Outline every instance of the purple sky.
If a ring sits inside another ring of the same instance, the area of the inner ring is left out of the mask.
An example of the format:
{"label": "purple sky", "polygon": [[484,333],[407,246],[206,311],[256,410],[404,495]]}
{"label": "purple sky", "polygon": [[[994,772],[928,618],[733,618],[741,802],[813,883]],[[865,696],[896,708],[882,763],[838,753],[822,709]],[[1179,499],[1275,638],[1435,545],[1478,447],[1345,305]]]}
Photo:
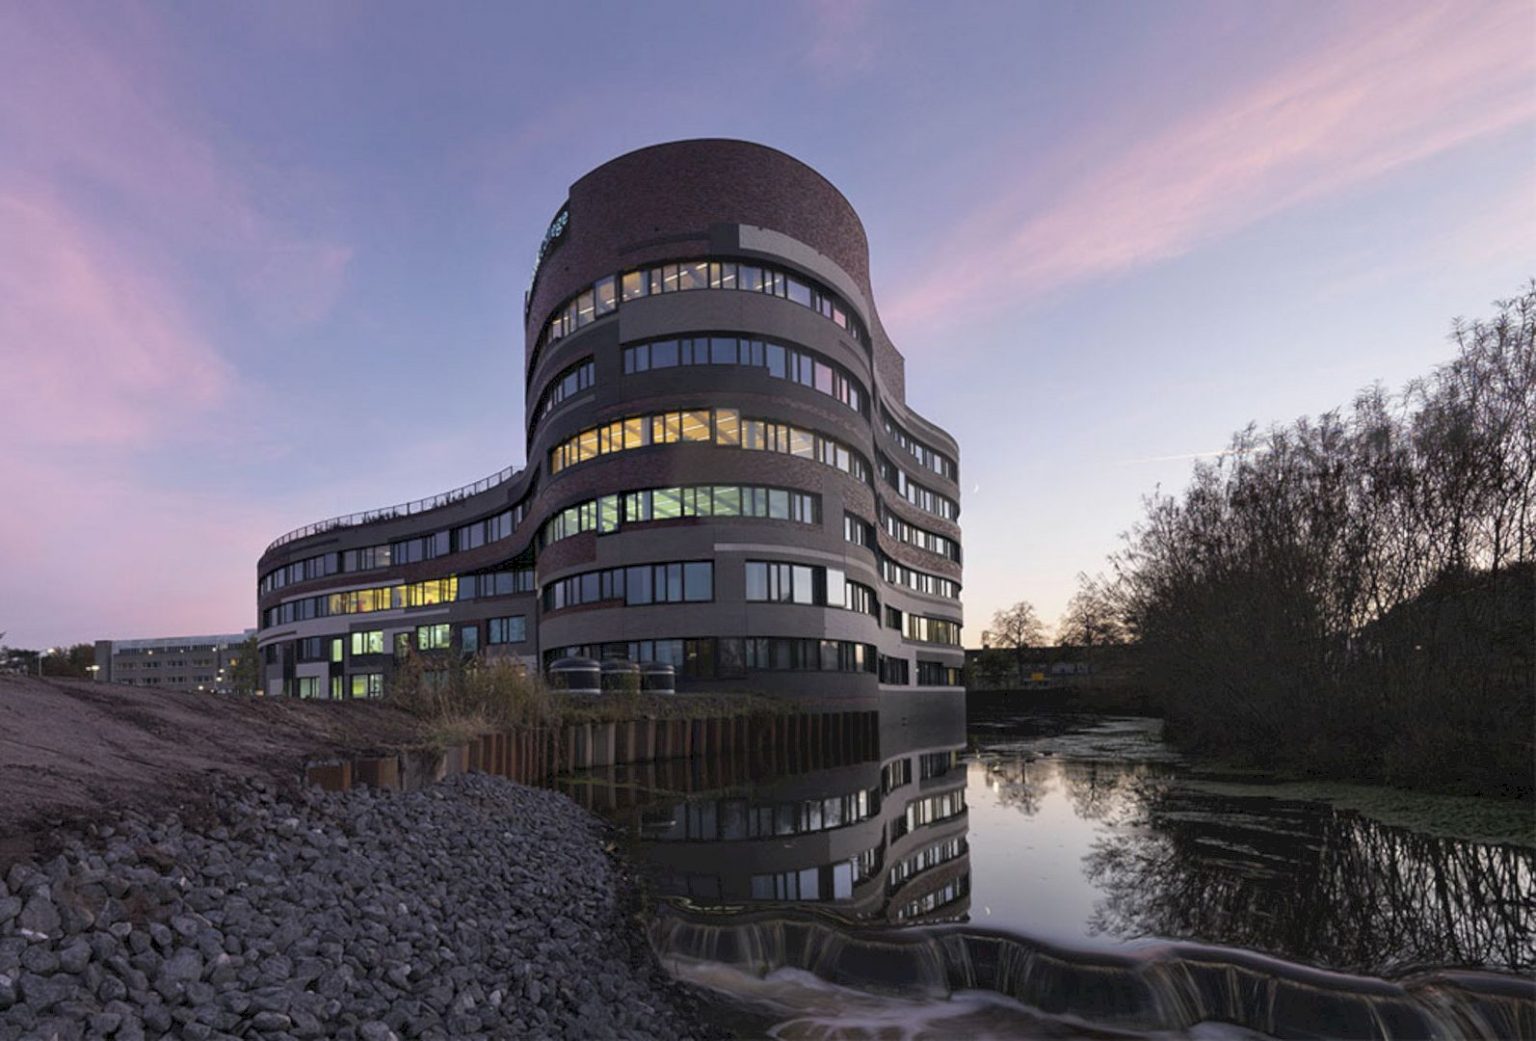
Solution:
{"label": "purple sky", "polygon": [[1446,358],[1449,319],[1482,314],[1536,271],[1536,8],[1526,2],[878,4],[845,1],[769,5],[3,4],[0,17],[0,626],[13,646],[240,629],[254,623],[254,561],[272,537],[314,519],[435,493],[522,461],[521,298],[534,247],[572,179],[620,152],[674,138],[729,135],[775,145],[816,167],[847,193],[870,233],[877,303],[907,362],[911,403],[960,439],[969,643],[998,607],[1025,597],[1054,620],[1081,570],[1097,571],[1151,489],[1180,487],[1195,456],[1222,448],[1234,428],[1332,408],[1377,378],[1395,386]]}

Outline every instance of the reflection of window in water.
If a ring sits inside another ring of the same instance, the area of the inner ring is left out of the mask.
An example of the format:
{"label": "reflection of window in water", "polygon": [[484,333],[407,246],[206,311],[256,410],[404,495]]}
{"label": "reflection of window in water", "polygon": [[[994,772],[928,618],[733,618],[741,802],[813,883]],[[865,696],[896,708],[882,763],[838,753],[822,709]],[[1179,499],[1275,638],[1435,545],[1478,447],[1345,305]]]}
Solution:
{"label": "reflection of window in water", "polygon": [[921,779],[926,780],[945,775],[958,761],[959,752],[955,750],[921,754],[919,758]]}
{"label": "reflection of window in water", "polygon": [[869,819],[879,812],[880,801],[878,788],[821,798],[754,805],[745,799],[702,800],[685,804],[677,809],[675,819],[683,825],[680,833],[676,827],[657,837],[664,841],[723,841],[796,835],[834,829]]}
{"label": "reflection of window in water", "polygon": [[955,837],[924,849],[898,862],[891,867],[889,874],[889,884],[894,887],[931,868],[957,858],[968,850],[965,837]]}
{"label": "reflection of window in water", "polygon": [[751,879],[751,897],[755,900],[803,901],[844,900],[852,898],[854,886],[869,879],[878,871],[881,857],[880,847],[874,847],[848,860],[827,865],[776,873],[753,875]]}
{"label": "reflection of window in water", "polygon": [[905,815],[891,822],[892,840],[920,827],[956,816],[966,810],[964,789],[950,791],[916,799],[907,804]]}
{"label": "reflection of window in water", "polygon": [[968,876],[962,875],[939,888],[897,907],[894,916],[898,922],[930,913],[968,894],[969,881]]}

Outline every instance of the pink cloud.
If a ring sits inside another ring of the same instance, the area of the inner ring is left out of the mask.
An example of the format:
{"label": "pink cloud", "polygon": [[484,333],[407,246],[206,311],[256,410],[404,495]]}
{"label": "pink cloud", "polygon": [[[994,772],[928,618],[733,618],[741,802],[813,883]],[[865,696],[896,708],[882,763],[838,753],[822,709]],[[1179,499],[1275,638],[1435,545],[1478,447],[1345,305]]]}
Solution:
{"label": "pink cloud", "polygon": [[[1422,8],[1388,5],[1371,9],[1323,45],[1172,124],[1146,131],[1124,126],[1125,145],[1105,158],[1083,161],[1083,174],[1048,202],[1004,179],[939,250],[931,275],[904,290],[888,309],[890,322],[931,325],[961,307],[984,307],[1172,258],[1271,215],[1336,193],[1477,139],[1528,123],[1536,116],[1536,53],[1529,48],[1530,11],[1522,5],[1454,4]],[[1025,167],[1035,142],[1019,142],[1017,164]]]}
{"label": "pink cloud", "polygon": [[232,378],[228,367],[197,329],[174,292],[136,256],[126,254],[65,211],[51,193],[40,189],[21,195],[12,186],[0,185],[0,288],[0,343],[7,344],[6,407],[0,411],[0,432],[11,444],[26,444],[36,451],[50,445],[96,444],[119,448],[143,447],[170,416],[215,407],[224,396]]}
{"label": "pink cloud", "polygon": [[[50,185],[81,212],[89,211],[101,229],[114,228],[126,249],[170,255],[215,257],[250,275],[240,280],[262,312],[289,321],[311,321],[323,316],[337,297],[350,255],[347,247],[288,229],[273,213],[283,199],[264,200],[253,184],[269,170],[220,144],[220,131],[172,75],[180,63],[174,44],[163,36],[153,8],[120,8],[101,18],[84,17],[77,9],[55,5],[27,5],[7,12],[6,31],[0,34],[0,66],[6,69],[7,90],[0,92],[0,146],[10,154],[0,189],[17,177]],[[302,179],[282,176],[285,191]]]}

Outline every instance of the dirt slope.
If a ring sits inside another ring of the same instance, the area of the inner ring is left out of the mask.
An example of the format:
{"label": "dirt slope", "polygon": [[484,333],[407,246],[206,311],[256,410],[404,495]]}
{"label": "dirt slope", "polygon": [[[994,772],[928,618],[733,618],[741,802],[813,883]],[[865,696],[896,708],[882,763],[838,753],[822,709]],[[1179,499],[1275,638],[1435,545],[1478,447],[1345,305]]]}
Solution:
{"label": "dirt slope", "polygon": [[168,692],[109,684],[0,675],[0,868],[16,856],[46,847],[46,833],[62,822],[91,818],[102,811],[126,808],[150,809],[199,803],[213,774],[257,776],[280,782],[296,781],[305,759],[341,752],[363,752],[414,743],[410,718],[376,703],[335,703]]}

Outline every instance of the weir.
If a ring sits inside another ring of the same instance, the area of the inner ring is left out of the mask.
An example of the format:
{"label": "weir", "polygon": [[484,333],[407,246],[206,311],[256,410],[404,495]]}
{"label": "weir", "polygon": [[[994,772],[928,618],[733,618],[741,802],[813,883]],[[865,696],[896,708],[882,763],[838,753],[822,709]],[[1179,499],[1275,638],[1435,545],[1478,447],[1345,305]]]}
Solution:
{"label": "weir", "polygon": [[690,964],[722,963],[759,977],[780,969],[801,969],[833,984],[876,993],[942,999],[962,990],[989,990],[1051,1015],[1066,1014],[1111,1028],[1134,1031],[1182,1031],[1203,1023],[1227,1023],[1278,1038],[1499,1039],[1536,1036],[1536,982],[1492,972],[1438,971],[1389,980],[1330,972],[1245,951],[1190,943],[1159,942],[1116,952],[1078,952],[1019,936],[959,926],[937,926],[899,930],[853,929],[829,915],[741,912],[724,918],[666,905],[652,922],[650,936],[657,955],[677,972]]}

